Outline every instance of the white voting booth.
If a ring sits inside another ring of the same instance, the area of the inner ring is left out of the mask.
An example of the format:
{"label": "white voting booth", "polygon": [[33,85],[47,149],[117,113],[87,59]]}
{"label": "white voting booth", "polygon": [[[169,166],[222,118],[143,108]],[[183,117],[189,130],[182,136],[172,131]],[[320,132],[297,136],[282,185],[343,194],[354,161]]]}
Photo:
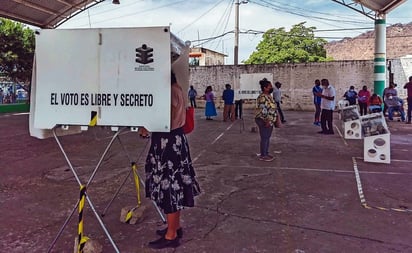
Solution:
{"label": "white voting booth", "polygon": [[240,76],[239,87],[236,91],[235,89],[236,95],[239,99],[257,99],[257,98],[261,92],[259,81],[265,78],[270,81],[273,82],[273,74],[271,73],[253,73],[251,74],[241,74]]}
{"label": "white voting booth", "polygon": [[[114,141],[119,138],[119,133],[124,130],[137,131],[139,127],[144,127],[150,131],[163,132],[170,131],[171,88],[170,81],[172,69],[183,90],[187,90],[189,77],[188,59],[189,43],[184,43],[170,32],[170,27],[77,29],[36,30],[36,45],[31,94],[30,129],[31,136],[42,139],[54,137],[77,181],[81,188],[86,188],[92,181],[103,159]],[[92,126],[105,126],[113,129],[113,136],[87,183],[80,180],[61,143],[59,136],[73,134],[88,130]],[[86,192],[83,201],[87,201],[116,252],[120,252],[95,209]],[[50,251],[67,223],[67,221],[51,245]],[[75,209],[82,206],[82,199],[80,199],[69,218],[73,215]],[[157,210],[163,221],[166,221],[158,208]],[[84,238],[79,234],[79,243]]]}
{"label": "white voting booth", "polygon": [[[240,99],[244,100],[245,99],[256,100],[260,93],[262,92],[260,86],[259,81],[265,78],[270,81],[272,82],[273,78],[273,74],[269,73],[252,73],[250,74],[241,74],[239,78],[239,87],[235,87],[235,96],[236,100]],[[243,116],[242,118],[242,123],[240,126],[242,131],[243,128],[244,130],[244,125]],[[256,130],[251,130],[254,131]]]}

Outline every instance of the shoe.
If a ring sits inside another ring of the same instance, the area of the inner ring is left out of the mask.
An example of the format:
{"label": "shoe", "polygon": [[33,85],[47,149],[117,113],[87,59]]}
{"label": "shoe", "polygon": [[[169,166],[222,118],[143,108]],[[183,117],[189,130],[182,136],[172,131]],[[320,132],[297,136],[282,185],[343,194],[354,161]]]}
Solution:
{"label": "shoe", "polygon": [[269,155],[265,156],[261,156],[260,155],[259,160],[264,161],[265,161],[269,162],[274,160],[274,157]]}
{"label": "shoe", "polygon": [[320,134],[326,134],[326,132],[322,131],[320,131],[316,133]]}
{"label": "shoe", "polygon": [[328,135],[334,135],[334,132],[333,131],[329,131],[324,134]]}
{"label": "shoe", "polygon": [[175,248],[179,246],[180,244],[179,239],[177,236],[175,239],[171,240],[166,239],[165,237],[162,237],[154,241],[149,242],[148,246],[153,249],[158,249],[171,248]]}
{"label": "shoe", "polygon": [[285,120],[280,121],[283,123],[284,123],[288,122]]}
{"label": "shoe", "polygon": [[[166,235],[167,231],[168,228],[166,227],[167,228],[163,229],[156,230],[156,234],[160,236],[164,236],[163,237]],[[182,239],[183,234],[183,230],[184,229],[180,228],[176,230],[177,237],[180,239],[181,237]]]}
{"label": "shoe", "polygon": [[411,124],[411,122],[409,121],[407,122],[405,123],[407,124]]}

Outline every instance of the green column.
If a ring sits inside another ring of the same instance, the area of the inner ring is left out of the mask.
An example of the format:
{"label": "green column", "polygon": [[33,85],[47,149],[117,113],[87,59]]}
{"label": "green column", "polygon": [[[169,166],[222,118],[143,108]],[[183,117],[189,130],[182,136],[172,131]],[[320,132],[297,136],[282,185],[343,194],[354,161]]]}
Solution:
{"label": "green column", "polygon": [[386,24],[385,15],[379,19],[375,20],[375,46],[374,69],[374,92],[381,96],[383,95],[383,91],[386,86]]}

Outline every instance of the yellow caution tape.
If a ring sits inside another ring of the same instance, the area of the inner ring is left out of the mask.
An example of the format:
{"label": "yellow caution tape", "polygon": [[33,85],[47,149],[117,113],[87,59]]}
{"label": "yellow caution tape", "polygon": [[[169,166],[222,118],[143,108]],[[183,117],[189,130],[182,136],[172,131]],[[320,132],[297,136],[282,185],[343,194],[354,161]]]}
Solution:
{"label": "yellow caution tape", "polygon": [[88,238],[83,236],[84,229],[83,225],[84,221],[83,220],[83,212],[85,203],[86,191],[86,186],[84,185],[80,185],[80,193],[79,210],[79,214],[78,233],[78,253],[82,253],[85,245],[85,243],[88,239]]}
{"label": "yellow caution tape", "polygon": [[96,126],[97,122],[97,111],[91,111],[91,119],[89,125],[90,126]]}

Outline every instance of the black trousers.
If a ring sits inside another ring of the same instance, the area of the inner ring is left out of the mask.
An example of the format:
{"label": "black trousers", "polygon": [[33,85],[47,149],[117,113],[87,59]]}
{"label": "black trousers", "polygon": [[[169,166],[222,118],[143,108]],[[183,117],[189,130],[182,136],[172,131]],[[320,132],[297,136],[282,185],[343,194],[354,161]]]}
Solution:
{"label": "black trousers", "polygon": [[321,127],[323,132],[326,133],[334,133],[333,128],[333,110],[322,109],[321,114]]}
{"label": "black trousers", "polygon": [[367,115],[368,111],[367,110],[368,105],[367,107],[367,103],[359,103],[360,114],[361,116],[363,115]]}
{"label": "black trousers", "polygon": [[239,119],[237,118],[242,119],[242,106],[243,102],[240,98],[240,100],[235,100],[235,118],[237,119]]}

